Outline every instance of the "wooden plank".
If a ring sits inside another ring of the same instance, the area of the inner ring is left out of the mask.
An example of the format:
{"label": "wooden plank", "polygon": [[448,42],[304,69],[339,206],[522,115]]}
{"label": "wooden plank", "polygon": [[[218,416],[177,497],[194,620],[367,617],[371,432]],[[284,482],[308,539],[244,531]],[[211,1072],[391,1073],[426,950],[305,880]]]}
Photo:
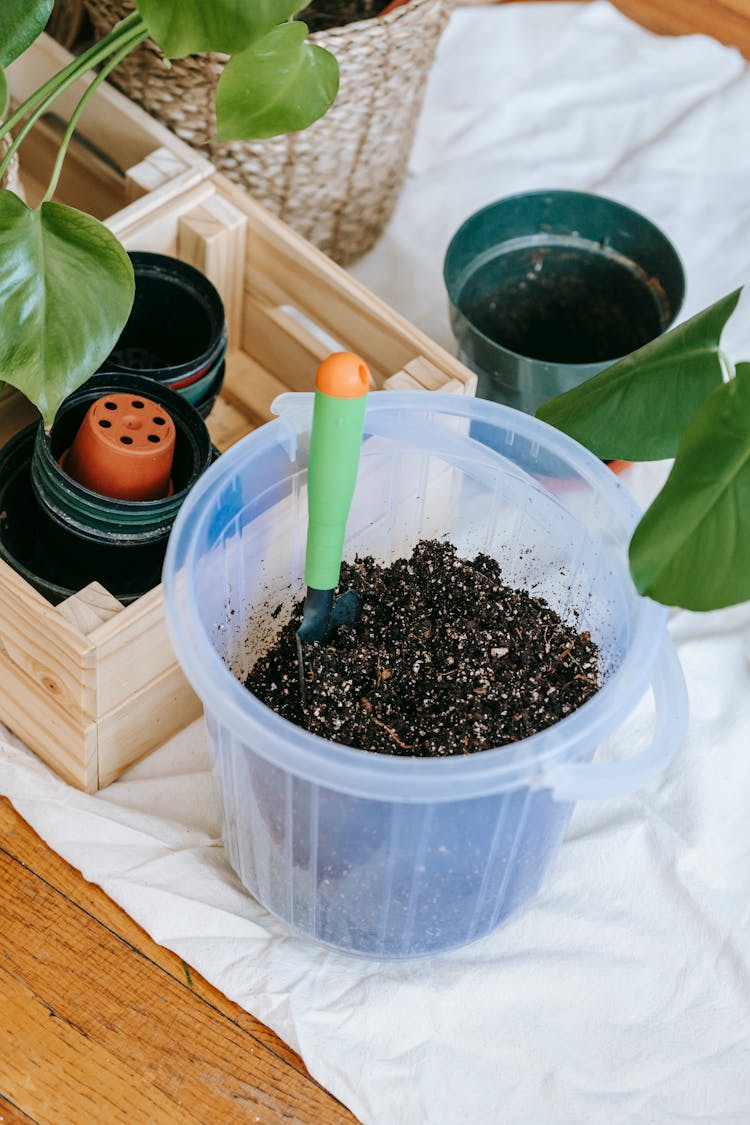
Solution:
{"label": "wooden plank", "polygon": [[[0,797],[0,842],[8,854],[34,872],[87,915],[97,920],[153,965],[154,970],[160,970],[171,976],[175,982],[245,1031],[262,1045],[287,1062],[305,1078],[309,1077],[300,1057],[268,1028],[217,990],[194,970],[187,974],[185,962],[174,953],[156,944],[143,929],[96,885],[85,880],[79,872],[48,847],[14,809],[6,798]],[[45,939],[42,933],[39,944]]]}
{"label": "wooden plank", "polygon": [[60,706],[54,698],[40,691],[33,681],[0,649],[0,720],[20,738],[67,782],[86,791],[94,792],[98,786],[96,729],[94,724],[75,719]]}
{"label": "wooden plank", "polygon": [[407,391],[424,390],[421,384],[411,375],[405,370],[397,371],[385,381],[384,389],[392,391]]}
{"label": "wooden plank", "polygon": [[97,725],[97,745],[99,781],[100,788],[111,783],[136,761],[160,746],[199,717],[202,712],[202,706],[184,676],[180,667],[176,664],[151,682],[138,693],[130,696],[115,710],[101,717]]}
{"label": "wooden plank", "polygon": [[447,379],[445,373],[433,363],[422,356],[418,356],[407,364],[404,369],[424,390],[467,395],[471,397],[475,395],[477,383],[477,375],[470,371],[470,378],[464,381],[454,377]]}
{"label": "wooden plank", "polygon": [[206,176],[205,167],[189,167],[172,181],[161,186],[125,207],[107,219],[105,224],[123,243],[127,249],[140,249],[173,255],[177,255],[179,221],[182,214],[201,203],[216,191]]}
{"label": "wooden plank", "polygon": [[290,388],[282,383],[244,352],[237,352],[228,357],[226,377],[222,396],[241,410],[254,425],[260,425],[273,418],[269,405],[277,395],[287,392]]}
{"label": "wooden plank", "polygon": [[[166,147],[179,156],[185,165],[204,166],[210,175],[210,164],[193,149],[109,84],[104,82],[87,105],[81,131],[92,145],[113,156],[118,166],[123,170],[137,164],[157,148]],[[24,54],[8,67],[7,73],[11,95],[15,101],[23,100],[70,61],[73,56],[48,35],[42,34]],[[55,112],[67,120],[93,78],[93,74],[89,74],[67,90],[55,103]]]}
{"label": "wooden plank", "polygon": [[0,642],[6,655],[29,682],[29,690],[38,686],[40,699],[50,699],[76,719],[89,714],[93,689],[93,645],[77,628],[54,611],[53,607],[4,562],[0,559]]}
{"label": "wooden plank", "polygon": [[[6,961],[0,968],[0,987],[6,1045],[0,1060],[0,1082],[16,1103],[32,1105],[35,1113],[48,1122],[59,1121],[61,1100],[67,1104],[70,1122],[105,1121],[125,1125],[135,1119],[161,1125],[192,1120],[171,1098],[143,1081],[138,1071],[91,1039],[89,1032],[59,1013],[56,996],[54,1006],[35,995],[34,986],[18,980]],[[55,1024],[55,1034],[50,1036],[49,1023]]]}
{"label": "wooden plank", "polygon": [[166,147],[161,147],[148,155],[141,162],[125,170],[124,195],[124,203],[129,204],[175,179],[185,171],[187,166],[182,158]]}
{"label": "wooden plank", "polygon": [[0,1089],[21,1110],[49,1122],[146,1121],[155,1123],[261,1121],[276,1125],[293,1121],[314,1125],[343,1125],[354,1120],[297,1069],[191,991],[187,982],[181,983],[27,867],[4,849],[0,850],[0,1004],[11,1049],[0,1054]]}
{"label": "wooden plank", "polygon": [[91,632],[88,638],[95,650],[96,700],[97,716],[101,717],[113,711],[171,670],[175,663],[175,658],[167,633],[164,617],[162,590],[160,585],[149,592],[114,617]]}
{"label": "wooden plank", "polygon": [[[124,179],[122,171],[97,150],[93,150],[75,136],[69,147],[54,199],[71,206],[80,206],[84,199],[86,211],[99,219],[105,219],[124,205]],[[46,190],[64,129],[64,122],[60,119],[43,118],[35,127],[24,144],[21,153],[24,174],[30,176]],[[29,204],[39,202],[29,197]]]}
{"label": "wooden plank", "polygon": [[243,351],[254,361],[259,364],[289,390],[308,391],[313,389],[316,370],[322,360],[331,352],[331,347],[282,309],[246,293],[245,300]]}
{"label": "wooden plank", "polygon": [[709,35],[727,45],[736,46],[750,59],[750,3],[746,0],[615,0],[615,4],[625,15],[653,31],[664,34],[680,34],[701,33]]}
{"label": "wooden plank", "polygon": [[361,354],[372,370],[385,376],[402,368],[417,355],[422,355],[445,371],[447,377],[467,382],[471,375],[462,364],[329,259],[217,173],[213,180],[219,191],[244,211],[248,219],[248,257],[245,286],[247,292],[273,306],[291,305],[343,343],[348,348]]}
{"label": "wooden plank", "polygon": [[56,607],[56,611],[61,614],[83,634],[87,635],[117,614],[123,611],[124,607],[115,597],[98,582],[92,582],[77,594],[66,599]]}
{"label": "wooden plank", "polygon": [[204,204],[183,216],[180,222],[178,237],[178,256],[193,265],[207,276],[218,290],[224,305],[230,348],[240,347],[243,333],[243,288],[245,267],[247,222],[243,212],[217,193],[206,199]]}
{"label": "wooden plank", "polygon": [[213,444],[222,452],[255,428],[245,412],[233,405],[221,395],[217,400],[207,420],[209,431]]}
{"label": "wooden plank", "polygon": [[0,1093],[0,1121],[5,1125],[26,1125],[31,1122],[31,1125],[40,1125],[37,1118],[33,1118],[22,1111],[8,1099]]}
{"label": "wooden plank", "polygon": [[[651,31],[662,34],[677,35],[699,33],[708,35],[727,45],[738,47],[746,58],[750,58],[750,0],[613,0],[614,5],[627,16]],[[461,0],[461,4],[483,3],[487,0]]]}

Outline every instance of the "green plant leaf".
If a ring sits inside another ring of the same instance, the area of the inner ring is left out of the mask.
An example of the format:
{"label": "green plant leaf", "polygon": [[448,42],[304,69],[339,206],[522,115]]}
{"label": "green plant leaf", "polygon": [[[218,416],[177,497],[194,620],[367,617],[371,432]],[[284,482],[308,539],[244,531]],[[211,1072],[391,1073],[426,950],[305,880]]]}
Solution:
{"label": "green plant leaf", "polygon": [[750,398],[750,363],[738,364],[736,378],[713,391],[696,414],[681,440],[672,471],[665,485],[637,526],[630,545],[630,568],[638,590],[663,603],[695,610],[712,610],[750,599]]}
{"label": "green plant leaf", "polygon": [[322,48],[306,42],[307,26],[297,21],[278,26],[251,48],[231,58],[223,72],[216,93],[217,139],[221,141],[259,139],[304,129],[324,114],[336,98],[339,77],[338,66],[334,56]]}
{"label": "green plant leaf", "polygon": [[575,388],[543,404],[536,412],[536,416],[575,438],[601,458],[641,461],[673,457],[686,427],[707,395],[722,382],[723,375],[719,347],[722,331],[737,303],[741,290],[738,289]]}
{"label": "green plant leaf", "polygon": [[0,120],[4,117],[8,107],[9,101],[9,91],[6,77],[2,66],[0,66]]}
{"label": "green plant leaf", "polygon": [[134,283],[131,261],[117,239],[98,221],[70,207],[48,201],[33,212],[11,192],[0,190],[0,377],[20,390],[40,409],[46,425],[50,425],[60,402],[97,369],[116,343],[133,303]]}
{"label": "green plant leaf", "polygon": [[0,0],[0,65],[6,67],[30,46],[44,29],[52,12],[54,0]]}
{"label": "green plant leaf", "polygon": [[209,0],[137,0],[138,11],[148,28],[151,36],[168,57],[174,58],[205,51],[212,51],[233,54],[243,51],[277,25],[289,19],[306,5],[304,0]]}

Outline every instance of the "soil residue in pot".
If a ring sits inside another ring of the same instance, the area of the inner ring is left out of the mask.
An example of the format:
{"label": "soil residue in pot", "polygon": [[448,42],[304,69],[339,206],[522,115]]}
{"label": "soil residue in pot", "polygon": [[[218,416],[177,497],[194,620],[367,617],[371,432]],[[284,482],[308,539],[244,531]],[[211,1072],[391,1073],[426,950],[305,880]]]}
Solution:
{"label": "soil residue in pot", "polygon": [[295,641],[302,608],[301,601],[271,649],[255,665],[244,683],[260,700],[288,720],[328,740],[379,753],[412,756],[461,755],[499,746],[536,734],[582,706],[598,689],[598,649],[589,636],[566,625],[544,600],[503,584],[499,564],[484,553],[471,560],[458,557],[453,545],[424,540],[409,557],[383,567],[369,557],[342,564],[340,589],[357,588],[362,600],[361,620],[355,630],[342,626],[328,642],[305,645],[306,705],[301,703]]}

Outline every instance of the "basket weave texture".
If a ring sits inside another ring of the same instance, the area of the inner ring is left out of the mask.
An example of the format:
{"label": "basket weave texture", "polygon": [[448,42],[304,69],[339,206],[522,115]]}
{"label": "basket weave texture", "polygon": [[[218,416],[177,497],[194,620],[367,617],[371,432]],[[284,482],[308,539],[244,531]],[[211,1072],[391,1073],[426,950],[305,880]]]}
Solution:
{"label": "basket weave texture", "polygon": [[47,26],[46,31],[65,47],[73,47],[82,29],[85,14],[83,0],[55,0],[53,11]]}
{"label": "basket weave texture", "polygon": [[[217,168],[340,264],[350,263],[375,244],[393,210],[403,179],[429,72],[439,39],[451,11],[452,0],[412,0],[386,15],[315,33],[309,39],[337,56],[341,77],[339,94],[331,110],[305,131],[261,141],[214,143],[215,125],[214,94],[226,57],[209,53],[173,61],[167,70],[160,50],[149,40],[129,55],[112,75],[116,85],[181,138],[207,155]],[[103,35],[133,9],[133,0],[84,0],[97,35]]]}

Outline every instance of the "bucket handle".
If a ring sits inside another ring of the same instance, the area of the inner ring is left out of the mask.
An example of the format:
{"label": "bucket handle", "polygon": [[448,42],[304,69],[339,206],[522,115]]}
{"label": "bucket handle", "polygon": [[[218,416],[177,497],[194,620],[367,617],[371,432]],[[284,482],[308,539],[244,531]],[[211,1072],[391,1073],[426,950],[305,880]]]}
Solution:
{"label": "bucket handle", "polygon": [[597,763],[569,762],[550,767],[543,775],[540,785],[551,788],[554,799],[563,802],[625,796],[635,791],[661,774],[676,754],[685,736],[688,716],[688,699],[684,676],[671,639],[666,636],[651,684],[656,707],[654,735],[650,746],[633,757],[621,761]]}

